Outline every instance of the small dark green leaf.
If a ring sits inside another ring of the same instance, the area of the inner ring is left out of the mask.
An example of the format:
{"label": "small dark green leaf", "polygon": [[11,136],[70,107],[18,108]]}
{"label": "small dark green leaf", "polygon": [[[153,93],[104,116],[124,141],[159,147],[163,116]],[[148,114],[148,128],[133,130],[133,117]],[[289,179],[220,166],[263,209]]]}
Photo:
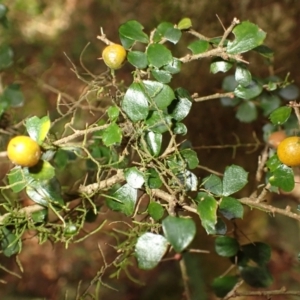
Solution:
{"label": "small dark green leaf", "polygon": [[25,169],[18,166],[17,166],[10,170],[10,171],[7,175],[10,187],[14,193],[17,193],[23,190],[29,183],[33,181],[33,178],[29,176],[28,175],[28,169]]}
{"label": "small dark green leaf", "polygon": [[267,116],[280,106],[281,102],[280,98],[277,95],[269,93],[263,93],[260,97],[260,105],[263,110],[264,117],[265,116]]}
{"label": "small dark green leaf", "polygon": [[229,62],[219,58],[215,59],[214,60],[210,65],[210,72],[214,74],[219,73],[217,72],[222,72],[224,73],[228,71],[232,68],[233,64]]}
{"label": "small dark green leaf", "polygon": [[198,40],[196,41],[195,41],[190,44],[189,44],[187,48],[191,50],[194,55],[206,52],[209,48],[209,42],[202,40]]}
{"label": "small dark green leaf", "polygon": [[168,247],[168,243],[165,237],[153,233],[147,232],[140,236],[137,241],[135,248],[135,254],[137,258],[139,268],[147,270],[152,269],[157,266],[166,252]]}
{"label": "small dark green leaf", "polygon": [[149,131],[150,132],[146,133],[145,138],[150,151],[151,155],[156,156],[154,157],[158,156],[161,150],[162,140],[162,134]]}
{"label": "small dark green leaf", "polygon": [[5,45],[2,44],[0,47],[0,70],[6,69],[6,68],[10,67],[13,63],[13,52],[11,48],[9,46]]}
{"label": "small dark green leaf", "polygon": [[250,85],[252,81],[252,77],[250,72],[246,66],[245,64],[238,64],[236,68],[235,75],[235,79],[238,84],[245,87]]}
{"label": "small dark green leaf", "polygon": [[152,69],[151,72],[152,76],[158,81],[162,83],[169,83],[171,81],[172,77],[172,76],[168,71],[156,69]]}
{"label": "small dark green leaf", "polygon": [[242,250],[248,257],[259,265],[262,266],[266,264],[270,261],[271,255],[271,250],[270,246],[264,243],[258,242],[254,242],[256,243],[250,243],[242,246]]}
{"label": "small dark green leaf", "polygon": [[0,5],[0,19],[3,19],[6,15],[8,11],[8,9],[5,5],[1,4]]}
{"label": "small dark green leaf", "polygon": [[283,164],[281,164],[273,171],[271,177],[269,177],[269,182],[270,182],[272,186],[274,186],[278,187],[287,192],[289,192],[293,190],[295,186],[294,174],[293,169]]}
{"label": "small dark green leaf", "polygon": [[187,164],[189,169],[193,169],[197,167],[199,163],[198,157],[196,152],[193,150],[189,149],[185,149],[181,151],[180,152],[180,153]]}
{"label": "small dark green leaf", "polygon": [[192,23],[190,18],[184,18],[180,20],[177,26],[178,29],[180,30],[184,30],[188,29],[192,27]]}
{"label": "small dark green leaf", "polygon": [[273,283],[273,279],[269,271],[264,267],[257,267],[247,266],[245,267],[241,267],[240,273],[243,280],[252,287],[257,288],[264,288],[269,286]]}
{"label": "small dark green leaf", "polygon": [[223,182],[223,196],[228,196],[242,189],[248,182],[248,172],[245,171],[242,167],[234,165],[233,165],[226,168],[224,173]]}
{"label": "small dark green leaf", "polygon": [[232,31],[235,36],[235,38],[233,42],[229,41],[227,45],[227,52],[231,54],[234,54],[243,53],[253,49],[262,44],[267,34],[256,25],[247,21],[245,21],[236,26]]}
{"label": "small dark green leaf", "polygon": [[196,233],[196,226],[193,220],[189,218],[182,218],[169,216],[162,221],[162,225],[163,231],[165,236],[176,252],[181,252],[187,248],[190,244],[194,238]]}
{"label": "small dark green leaf", "polygon": [[196,175],[188,170],[185,170],[185,171],[178,174],[177,176],[178,178],[184,186],[186,191],[197,191],[198,187],[198,179]]}
{"label": "small dark green leaf", "polygon": [[246,86],[244,86],[240,84],[237,86],[233,92],[236,97],[241,98],[247,100],[252,99],[259,95],[262,92],[263,88],[261,84],[256,82],[257,81],[252,80],[250,84]]}
{"label": "small dark green leaf", "polygon": [[167,31],[166,31],[164,36],[166,39],[174,44],[177,44],[180,39],[182,34],[181,30],[173,27],[169,28],[168,27]]}
{"label": "small dark green leaf", "polygon": [[163,216],[165,211],[163,207],[160,203],[151,201],[153,202],[151,202],[149,203],[148,208],[147,210],[149,214],[155,221],[159,221]]}
{"label": "small dark green leaf", "polygon": [[164,70],[170,73],[171,74],[176,74],[180,72],[182,63],[181,62],[181,61],[175,58],[173,58],[172,62],[171,62],[168,64],[164,66],[163,65],[163,70]]}
{"label": "small dark green leaf", "polygon": [[174,28],[174,25],[172,23],[168,22],[161,22],[157,27],[154,33],[153,40],[156,43],[160,42],[165,36],[166,33],[168,29],[173,28]]}
{"label": "small dark green leaf", "polygon": [[237,218],[243,218],[244,211],[243,206],[237,199],[230,197],[223,197],[219,205],[219,210],[225,218],[229,219],[229,220]]}
{"label": "small dark green leaf", "polygon": [[2,227],[0,233],[0,240],[1,238],[0,245],[4,255],[7,257],[11,257],[13,255],[18,253],[21,249],[21,240],[19,236],[18,238],[15,234],[5,227]]}
{"label": "small dark green leaf", "polygon": [[232,290],[237,283],[238,281],[238,277],[236,276],[221,276],[223,277],[218,277],[213,280],[212,286],[213,290],[217,297],[223,298],[224,297]]}
{"label": "small dark green leaf", "polygon": [[119,27],[119,31],[120,37],[124,37],[127,39],[134,41],[138,41],[142,43],[148,43],[149,40],[147,34],[144,33],[143,30],[144,27],[138,22],[134,20],[130,20]]}
{"label": "small dark green leaf", "polygon": [[177,122],[176,123],[173,130],[174,134],[183,135],[187,134],[187,128],[183,123]]}
{"label": "small dark green leaf", "polygon": [[169,114],[177,121],[180,121],[184,119],[189,113],[192,106],[192,99],[190,95],[186,90],[182,88],[179,88],[175,90],[175,92],[176,100],[174,100],[168,109]]}
{"label": "small dark green leaf", "polygon": [[280,125],[285,123],[289,118],[291,114],[292,108],[290,107],[280,107],[278,108],[272,112],[269,118],[274,125]]}
{"label": "small dark green leaf", "polygon": [[35,116],[26,120],[25,125],[25,126],[30,137],[38,143],[40,144],[43,142],[47,135],[49,131],[51,124],[51,122],[49,116],[45,116],[41,118]]}
{"label": "small dark green leaf", "polygon": [[226,76],[223,80],[222,85],[222,89],[227,92],[230,92],[235,90],[238,85],[238,84],[235,79],[235,76],[233,75],[228,75],[230,76]]}
{"label": "small dark green leaf", "polygon": [[157,68],[159,68],[172,62],[173,61],[173,57],[171,51],[161,44],[150,44],[147,50],[147,56],[149,64]]}
{"label": "small dark green leaf", "polygon": [[171,122],[172,117],[168,115],[164,115],[161,111],[151,111],[145,123],[148,127],[147,129],[157,133],[163,133],[167,131],[171,128],[172,124],[172,120]]}
{"label": "small dark green leaf", "polygon": [[112,122],[116,121],[118,119],[120,112],[119,108],[116,106],[111,106],[107,109],[107,113],[110,120]]}
{"label": "small dark green leaf", "polygon": [[253,49],[253,50],[257,52],[261,55],[266,58],[273,58],[274,54],[274,52],[268,47],[264,45],[261,45],[257,47]]}
{"label": "small dark green leaf", "polygon": [[30,176],[36,180],[42,181],[44,180],[48,180],[52,179],[55,175],[55,169],[48,161],[40,160],[37,165],[34,166],[28,169]]}
{"label": "small dark green leaf", "polygon": [[108,147],[116,144],[120,144],[122,140],[122,132],[118,125],[114,123],[112,123],[105,129],[104,130],[102,136],[102,138],[104,145]]}
{"label": "small dark green leaf", "polygon": [[[24,103],[24,97],[22,92],[20,89],[20,85],[18,84],[9,84],[4,90],[2,97],[4,97],[8,102],[11,107],[19,107],[23,105]],[[1,65],[1,61],[0,63]]]}
{"label": "small dark green leaf", "polygon": [[128,51],[127,59],[131,65],[132,64],[135,67],[139,69],[143,69],[147,67],[148,63],[147,57],[146,53],[139,51],[130,51],[129,53]]}
{"label": "small dark green leaf", "polygon": [[144,176],[144,174],[135,167],[131,167],[131,168],[125,170],[124,174],[125,176],[126,182],[132,187],[136,189],[138,189],[142,187],[145,181]]}
{"label": "small dark green leaf", "polygon": [[284,99],[290,101],[297,99],[299,96],[299,89],[295,84],[291,84],[285,87],[280,89],[279,91],[279,95]]}
{"label": "small dark green leaf", "polygon": [[152,189],[157,189],[161,187],[162,186],[162,182],[158,173],[155,169],[151,168],[147,170],[147,183],[149,188]]}
{"label": "small dark green leaf", "polygon": [[243,101],[241,105],[239,105],[236,114],[236,118],[240,121],[245,123],[249,123],[257,119],[257,109],[255,105],[252,101]]}
{"label": "small dark green leaf", "polygon": [[218,195],[222,195],[223,191],[223,185],[222,181],[217,175],[211,174],[211,175],[205,178],[204,178],[202,182],[204,183],[204,188],[211,193],[220,196]]}
{"label": "small dark green leaf", "polygon": [[228,106],[233,107],[240,103],[242,100],[240,98],[234,97],[233,93],[232,96],[233,97],[224,97],[220,98],[221,102],[222,105],[224,106]]}
{"label": "small dark green leaf", "polygon": [[127,90],[125,94],[124,98],[122,102],[122,108],[124,111],[133,122],[137,122],[137,121],[146,119],[149,110],[148,103],[149,100],[141,84],[137,82],[133,82]]}
{"label": "small dark green leaf", "polygon": [[219,236],[221,237],[217,237],[215,241],[215,249],[218,255],[225,257],[231,257],[236,255],[239,249],[239,245],[238,241],[234,238],[233,238],[226,236]]}

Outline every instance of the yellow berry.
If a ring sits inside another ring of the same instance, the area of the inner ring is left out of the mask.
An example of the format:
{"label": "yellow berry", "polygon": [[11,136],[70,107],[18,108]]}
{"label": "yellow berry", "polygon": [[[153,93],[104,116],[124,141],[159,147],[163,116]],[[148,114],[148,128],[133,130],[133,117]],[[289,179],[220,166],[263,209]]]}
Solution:
{"label": "yellow berry", "polygon": [[300,166],[300,137],[296,136],[292,136],[292,137],[285,138],[278,146],[277,150],[277,154],[280,161],[284,164],[288,166]]}
{"label": "yellow berry", "polygon": [[104,61],[104,62],[109,68],[113,69],[117,69],[121,68],[121,67],[124,62],[126,58],[126,51],[124,47],[118,44],[112,44],[106,47],[105,47],[102,53],[102,57]]}
{"label": "yellow berry", "polygon": [[17,136],[10,140],[10,141],[7,148],[7,153],[8,157],[14,164],[19,165],[25,167],[32,167],[38,163],[40,159],[41,155],[41,150],[39,144],[28,136]]}

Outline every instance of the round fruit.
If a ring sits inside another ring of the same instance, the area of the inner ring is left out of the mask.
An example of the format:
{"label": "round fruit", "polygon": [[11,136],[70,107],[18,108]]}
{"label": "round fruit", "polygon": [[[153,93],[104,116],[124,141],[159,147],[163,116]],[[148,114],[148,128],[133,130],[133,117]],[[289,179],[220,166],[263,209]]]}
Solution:
{"label": "round fruit", "polygon": [[111,44],[104,48],[103,52],[102,53],[102,57],[105,63],[109,68],[113,69],[117,69],[121,68],[121,67],[124,62],[126,58],[126,51],[124,47],[118,44]]}
{"label": "round fruit", "polygon": [[284,164],[288,166],[299,166],[300,164],[300,137],[296,136],[292,136],[292,137],[285,138],[278,146],[277,150],[277,154],[280,161]]}
{"label": "round fruit", "polygon": [[270,134],[268,138],[268,144],[272,147],[276,149],[281,142],[286,138],[286,134],[284,130],[279,130],[281,131],[277,131]]}
{"label": "round fruit", "polygon": [[41,156],[41,151],[40,147],[36,141],[27,136],[17,136],[10,140],[10,141],[7,148],[7,153],[8,157],[14,164],[19,165],[25,167],[32,167],[37,164]]}

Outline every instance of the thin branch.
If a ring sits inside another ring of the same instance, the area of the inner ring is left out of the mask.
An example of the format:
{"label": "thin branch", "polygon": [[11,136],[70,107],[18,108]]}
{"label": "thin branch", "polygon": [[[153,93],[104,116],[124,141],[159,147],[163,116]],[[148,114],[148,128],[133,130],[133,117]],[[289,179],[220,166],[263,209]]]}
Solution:
{"label": "thin branch", "polygon": [[231,98],[233,99],[234,97],[234,93],[232,92],[229,92],[225,93],[218,93],[206,96],[203,96],[198,98],[194,98],[195,103],[196,102],[199,102],[215,99],[226,97]]}
{"label": "thin branch", "polygon": [[226,30],[223,35],[221,40],[219,44],[219,47],[223,47],[224,42],[228,36],[232,31],[235,26],[241,22],[236,18],[234,18],[231,24]]}

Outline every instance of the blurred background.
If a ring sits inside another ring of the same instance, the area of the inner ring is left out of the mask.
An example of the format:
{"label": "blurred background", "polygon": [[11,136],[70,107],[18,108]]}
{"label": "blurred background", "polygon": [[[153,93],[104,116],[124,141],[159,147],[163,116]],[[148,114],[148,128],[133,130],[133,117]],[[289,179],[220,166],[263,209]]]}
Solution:
{"label": "blurred background", "polygon": [[[94,74],[100,74],[107,69],[99,59],[104,45],[96,38],[102,28],[109,39],[118,43],[118,26],[132,18],[143,24],[147,33],[164,20],[175,23],[184,17],[190,17],[195,30],[209,37],[219,36],[224,33],[218,17],[227,28],[234,17],[255,23],[267,33],[266,44],[275,51],[274,69],[276,74],[283,79],[289,71],[296,85],[300,84],[299,58],[300,52],[300,6],[297,0],[243,0],[239,1],[229,0],[163,0],[84,0],[12,0],[0,2],[9,7],[9,28],[0,30],[1,39],[11,45],[14,51],[15,67],[1,76],[3,83],[20,82],[25,97],[26,105],[15,111],[14,120],[21,120],[32,115],[43,116],[48,113],[54,116],[58,93],[63,92],[75,98],[81,94],[86,86],[71,70],[70,59],[76,66],[80,66],[80,55],[86,67]],[[9,300],[16,299],[64,299],[66,291],[69,299],[74,299],[79,282],[83,291],[103,265],[103,258],[98,248],[100,244],[108,264],[117,256],[115,249],[109,245],[115,243],[115,239],[101,233],[67,249],[62,245],[46,243],[41,246],[31,237],[25,238],[22,253],[19,258],[24,269],[21,279],[0,270],[1,280],[8,282],[0,286],[0,298]],[[244,219],[238,223],[242,227],[241,238],[269,242],[274,248],[270,267],[274,276],[274,289],[284,285],[291,289],[299,289],[300,277],[297,256],[300,249],[298,224],[284,217],[273,218],[261,212],[248,210]],[[195,147],[236,143],[235,136],[239,136],[241,143],[254,143],[253,132],[262,141],[262,127],[267,121],[262,117],[250,124],[241,123],[235,117],[234,107],[222,107],[218,99],[195,104],[193,112],[185,122],[189,130],[187,137]],[[139,280],[140,284],[134,282],[121,272],[119,280],[109,278],[109,273],[102,279],[108,286],[101,286],[98,299],[146,300],[155,299],[159,300],[182,299],[183,289],[178,261],[171,260],[162,263],[156,270],[145,272],[134,267],[130,268],[131,276]],[[212,251],[212,254],[186,254],[187,266],[191,273],[191,286],[197,300],[214,299],[210,289],[210,284],[213,278],[222,274],[230,266],[213,254],[213,239],[207,237],[199,224],[200,234],[194,242],[194,247]],[[183,65],[183,70],[171,83],[172,87],[182,87],[201,96],[219,92],[224,74],[209,74],[209,60]],[[233,149],[198,149],[200,164],[222,173],[227,165],[236,164],[245,167],[253,180],[257,164],[257,158],[264,147],[254,150],[240,147],[233,156]],[[261,58],[251,57],[250,71],[259,76],[268,76],[268,66]],[[270,200],[277,205],[297,205],[297,199],[282,195]],[[131,79],[131,68],[126,64],[116,75],[128,85]],[[0,265],[10,270],[18,270],[15,259],[1,258]],[[240,196],[249,196],[255,187],[254,181],[248,185]],[[186,51],[184,40],[176,50],[179,55],[185,55]],[[103,217],[113,221],[119,218],[119,214],[105,213]],[[209,174],[200,168],[197,175],[203,178]],[[92,230],[96,226],[92,224],[88,229]],[[77,120],[83,124],[87,120]],[[285,297],[275,299],[294,299]],[[3,170],[8,168],[3,163]]]}

